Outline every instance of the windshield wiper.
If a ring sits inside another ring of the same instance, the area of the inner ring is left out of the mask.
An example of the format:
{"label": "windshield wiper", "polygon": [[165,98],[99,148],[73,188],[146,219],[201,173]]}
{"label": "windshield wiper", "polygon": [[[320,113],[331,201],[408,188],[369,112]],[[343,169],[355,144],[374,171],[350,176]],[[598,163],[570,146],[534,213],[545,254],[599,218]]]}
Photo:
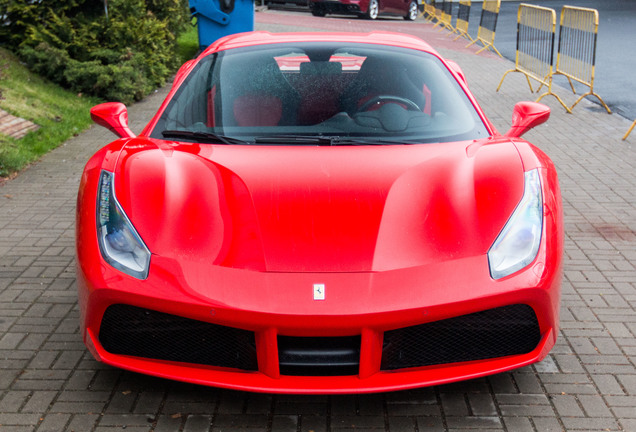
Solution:
{"label": "windshield wiper", "polygon": [[210,132],[179,130],[164,130],[161,135],[165,138],[182,138],[191,139],[200,142],[207,142],[225,144],[229,145],[232,144],[251,144],[250,142],[226,136]]}
{"label": "windshield wiper", "polygon": [[344,146],[367,145],[398,144],[406,144],[402,141],[390,140],[363,138],[355,138],[335,136],[329,136],[319,135],[315,136],[309,135],[271,135],[273,136],[255,137],[255,144],[279,144],[284,145],[289,144],[308,145],[331,146]]}
{"label": "windshield wiper", "polygon": [[280,144],[317,145],[329,146],[333,144],[334,139],[339,137],[304,135],[268,135],[270,136],[256,137],[255,140],[255,144]]}

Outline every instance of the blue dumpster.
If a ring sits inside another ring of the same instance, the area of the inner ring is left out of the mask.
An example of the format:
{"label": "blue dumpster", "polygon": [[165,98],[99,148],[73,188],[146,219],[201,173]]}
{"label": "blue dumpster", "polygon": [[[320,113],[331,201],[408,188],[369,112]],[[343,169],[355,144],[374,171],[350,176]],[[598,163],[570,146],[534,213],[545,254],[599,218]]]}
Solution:
{"label": "blue dumpster", "polygon": [[254,0],[189,0],[191,15],[197,18],[199,45],[202,50],[221,37],[232,34],[254,30]]}

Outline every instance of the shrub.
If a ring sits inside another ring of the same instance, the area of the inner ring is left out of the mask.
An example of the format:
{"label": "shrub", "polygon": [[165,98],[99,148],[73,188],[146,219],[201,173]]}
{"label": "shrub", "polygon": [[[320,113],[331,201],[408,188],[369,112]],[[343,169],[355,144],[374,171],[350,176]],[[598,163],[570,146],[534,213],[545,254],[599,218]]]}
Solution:
{"label": "shrub", "polygon": [[0,0],[0,7],[8,2],[4,25],[0,25],[0,41],[15,49],[22,60],[34,71],[63,86],[78,92],[127,103],[140,99],[155,88],[164,85],[166,79],[177,67],[179,62],[176,50],[176,35],[186,28],[188,17],[187,0],[108,0],[108,18],[101,1],[89,0],[73,0],[62,2],[51,0],[41,0],[37,2],[12,2],[8,0]]}
{"label": "shrub", "polygon": [[103,99],[120,101],[126,104],[139,100],[153,89],[149,84],[142,71],[131,61],[105,65],[96,60],[84,62],[72,60],[64,74],[64,78],[69,83],[72,90],[79,93],[100,95]]}
{"label": "shrub", "polygon": [[47,43],[43,42],[34,48],[29,46],[23,47],[20,51],[20,58],[26,63],[30,70],[52,81],[64,85],[66,84],[62,79],[65,71],[70,61],[70,57],[65,50],[52,47]]}

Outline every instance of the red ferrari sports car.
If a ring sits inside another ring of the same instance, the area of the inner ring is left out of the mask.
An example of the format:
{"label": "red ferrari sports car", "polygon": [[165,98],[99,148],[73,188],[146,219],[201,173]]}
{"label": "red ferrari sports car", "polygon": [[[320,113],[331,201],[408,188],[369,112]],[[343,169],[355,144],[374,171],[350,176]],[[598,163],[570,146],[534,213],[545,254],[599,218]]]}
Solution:
{"label": "red ferrari sports car", "polygon": [[92,108],[93,119],[120,136],[90,158],[82,175],[77,204],[77,276],[83,340],[94,357],[104,363],[137,372],[199,384],[263,392],[308,393],[376,392],[440,384],[511,370],[545,358],[557,338],[563,242],[561,197],[555,167],[543,152],[518,137],[549,118],[547,106],[523,101],[514,107],[512,128],[502,136],[489,122],[469,90],[458,64],[445,60],[421,39],[396,33],[337,33],[275,34],[256,32],[223,37],[181,68],[161,109],[137,137],[127,127],[127,110],[121,103],[105,103]]}

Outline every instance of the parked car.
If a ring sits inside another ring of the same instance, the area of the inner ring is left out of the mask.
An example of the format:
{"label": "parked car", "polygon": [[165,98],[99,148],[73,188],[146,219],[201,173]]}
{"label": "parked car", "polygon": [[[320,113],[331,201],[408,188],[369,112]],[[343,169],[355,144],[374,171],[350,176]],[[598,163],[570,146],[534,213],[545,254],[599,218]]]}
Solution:
{"label": "parked car", "polygon": [[277,34],[254,32],[224,37],[181,68],[160,110],[137,137],[127,126],[127,109],[120,103],[103,103],[90,110],[94,120],[119,136],[89,159],[82,176],[77,199],[77,269],[81,330],[85,344],[96,359],[113,366],[165,378],[241,390],[294,393],[378,392],[447,383],[515,369],[544,359],[557,339],[563,245],[562,204],[555,167],[544,153],[519,137],[549,118],[549,108],[531,101],[515,105],[511,129],[503,135],[490,123],[469,90],[460,68],[416,37],[387,32]]}
{"label": "parked car", "polygon": [[371,19],[375,19],[381,14],[404,16],[404,19],[413,21],[417,18],[419,11],[419,7],[418,0],[309,0],[309,4],[311,12],[314,16],[324,16],[327,14],[352,14]]}
{"label": "parked car", "polygon": [[265,4],[270,5],[274,4],[279,5],[292,4],[296,6],[298,6],[307,7],[309,2],[308,0],[265,0]]}

